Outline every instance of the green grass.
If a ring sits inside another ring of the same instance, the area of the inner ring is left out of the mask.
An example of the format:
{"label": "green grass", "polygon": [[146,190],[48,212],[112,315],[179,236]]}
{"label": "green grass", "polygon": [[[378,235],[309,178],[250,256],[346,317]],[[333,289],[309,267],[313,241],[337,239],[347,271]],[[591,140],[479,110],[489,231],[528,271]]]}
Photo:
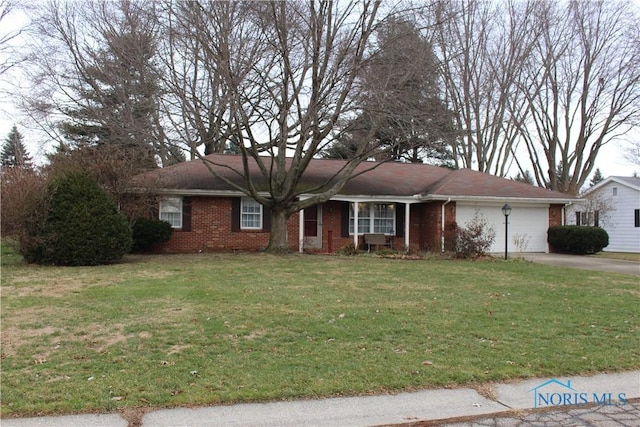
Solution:
{"label": "green grass", "polygon": [[591,256],[601,258],[606,258],[624,260],[640,262],[640,253],[633,253],[611,252],[600,252],[594,255],[588,255]]}
{"label": "green grass", "polygon": [[132,256],[116,266],[63,268],[24,265],[4,250],[2,258],[2,416],[18,416],[116,410],[124,408],[180,406],[374,393],[522,378],[636,369],[640,366],[639,315],[640,294],[636,277],[557,268],[520,261],[393,260],[366,256],[352,257],[322,256],[220,255]]}

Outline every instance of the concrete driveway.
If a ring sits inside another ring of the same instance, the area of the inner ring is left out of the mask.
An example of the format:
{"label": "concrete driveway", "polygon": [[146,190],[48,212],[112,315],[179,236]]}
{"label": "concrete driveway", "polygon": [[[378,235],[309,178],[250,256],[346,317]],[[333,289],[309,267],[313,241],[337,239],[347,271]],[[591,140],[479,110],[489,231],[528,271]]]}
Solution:
{"label": "concrete driveway", "polygon": [[631,275],[636,275],[640,276],[640,264],[633,261],[620,260],[594,257],[590,256],[572,255],[549,253],[530,253],[523,255],[525,259],[533,262],[551,265],[574,268],[599,271],[613,272]]}

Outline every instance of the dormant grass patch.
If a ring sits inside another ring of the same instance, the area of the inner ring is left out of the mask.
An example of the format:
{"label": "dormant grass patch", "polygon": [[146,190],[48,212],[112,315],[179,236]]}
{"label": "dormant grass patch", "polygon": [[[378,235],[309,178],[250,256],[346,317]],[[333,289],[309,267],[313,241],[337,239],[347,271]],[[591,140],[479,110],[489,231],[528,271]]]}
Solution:
{"label": "dormant grass patch", "polygon": [[637,369],[640,358],[637,277],[557,268],[520,261],[401,260],[364,256],[349,257],[310,255],[208,254],[126,257],[123,263],[98,267],[61,268],[26,265],[4,248],[1,291],[2,365],[2,416],[19,416],[136,409],[380,393],[434,387],[481,384],[519,378]]}

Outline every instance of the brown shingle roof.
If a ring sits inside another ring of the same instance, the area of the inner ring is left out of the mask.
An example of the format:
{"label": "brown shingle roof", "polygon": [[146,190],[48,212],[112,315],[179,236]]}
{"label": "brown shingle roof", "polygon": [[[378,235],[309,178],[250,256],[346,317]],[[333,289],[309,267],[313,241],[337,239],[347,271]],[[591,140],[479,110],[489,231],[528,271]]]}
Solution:
{"label": "brown shingle roof", "polygon": [[[365,162],[356,168],[356,175],[344,186],[338,195],[349,196],[386,196],[407,197],[420,196],[426,198],[451,197],[479,197],[523,198],[536,199],[556,199],[560,202],[575,199],[569,195],[467,169],[453,170],[429,165],[392,162],[383,163]],[[235,155],[210,155],[205,157],[205,161],[199,159],[148,172],[138,177],[138,184],[146,183],[168,190],[186,191],[191,190],[216,192],[235,191],[232,186],[212,174],[207,165],[226,178],[238,185],[244,186],[244,178],[242,174],[242,157]],[[329,182],[347,163],[343,160],[314,159],[310,162],[299,185],[300,192],[314,192],[320,186]],[[268,182],[261,174],[255,162],[251,160],[249,164],[253,182],[259,190],[268,191]]]}

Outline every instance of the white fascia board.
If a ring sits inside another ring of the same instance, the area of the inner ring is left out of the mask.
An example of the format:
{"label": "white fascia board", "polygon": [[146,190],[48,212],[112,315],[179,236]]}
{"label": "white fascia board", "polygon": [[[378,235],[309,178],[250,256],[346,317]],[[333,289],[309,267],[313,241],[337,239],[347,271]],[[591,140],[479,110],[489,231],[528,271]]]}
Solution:
{"label": "white fascia board", "polygon": [[[413,196],[384,195],[336,195],[329,199],[333,201],[356,202],[360,203],[373,202],[399,203],[408,204],[419,203],[423,201]],[[305,195],[300,195],[301,199],[311,197],[311,195],[305,197]]]}
{"label": "white fascia board", "polygon": [[551,198],[539,198],[517,197],[487,196],[463,196],[441,195],[436,195],[432,194],[430,195],[422,196],[420,200],[425,201],[437,200],[444,201],[448,200],[455,201],[483,202],[490,203],[503,203],[505,202],[535,204],[566,204],[583,202],[585,199],[579,199],[569,198],[565,199]]}

